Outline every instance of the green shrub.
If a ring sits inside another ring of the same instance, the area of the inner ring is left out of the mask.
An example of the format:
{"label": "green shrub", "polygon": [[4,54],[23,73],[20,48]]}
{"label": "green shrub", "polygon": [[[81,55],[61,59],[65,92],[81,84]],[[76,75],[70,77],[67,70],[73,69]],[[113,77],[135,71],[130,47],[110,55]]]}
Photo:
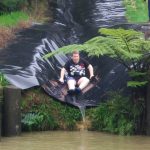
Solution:
{"label": "green shrub", "polygon": [[29,129],[31,132],[32,128],[34,128],[38,129],[39,125],[40,124],[41,124],[43,120],[43,116],[39,114],[32,113],[28,113],[23,115],[22,116],[23,119],[21,121],[25,129],[26,126],[28,131]]}
{"label": "green shrub", "polygon": [[142,22],[147,22],[149,20],[148,15],[148,6],[147,2],[144,2],[144,0],[124,0],[124,4],[126,8],[126,17],[129,22],[139,22],[137,23]]}
{"label": "green shrub", "polygon": [[[130,135],[134,133],[135,133],[136,129],[137,121],[144,108],[144,106],[140,104],[138,106],[133,104],[129,98],[121,96],[121,95],[117,93],[113,93],[112,95],[111,93],[111,98],[105,103],[103,103],[98,107],[94,109],[92,109],[90,113],[90,117],[92,124],[92,130],[106,131],[107,132],[124,135]],[[143,103],[143,101],[140,102]]]}
{"label": "green shrub", "polygon": [[[77,121],[80,121],[81,119],[81,114],[79,109],[77,108],[71,107],[66,104],[67,105],[59,105],[60,108],[58,108],[58,114],[57,119],[61,121],[58,122],[60,122],[60,125],[62,121],[63,124],[63,128],[68,130],[72,130],[75,129]],[[57,103],[55,106],[58,105]]]}
{"label": "green shrub", "polygon": [[53,130],[57,128],[58,126],[58,122],[57,124],[56,120],[52,114],[50,107],[47,103],[43,103],[39,104],[36,104],[32,105],[31,109],[29,109],[29,112],[23,113],[22,116],[22,123],[25,130],[30,130],[28,131],[35,130]]}
{"label": "green shrub", "polygon": [[[22,113],[22,123],[25,130],[52,130],[56,129],[75,130],[76,128],[76,123],[82,119],[81,114],[78,108],[71,107],[66,104],[61,104],[61,103],[57,101],[52,99],[47,95],[40,89],[33,89],[30,91],[28,91],[23,94],[23,98],[21,107]],[[30,116],[31,117],[27,116],[32,113]]]}
{"label": "green shrub", "polygon": [[[27,91],[23,92],[23,98],[21,107],[22,113],[22,119],[23,129],[31,131],[32,130],[53,130],[57,129],[68,130],[76,130],[78,122],[80,125],[82,118],[82,116],[79,109],[68,105],[69,104],[63,104],[51,98],[47,95],[39,88],[38,89],[34,89]],[[102,103],[97,107],[86,110],[86,118],[88,119],[89,123],[88,129],[90,130],[103,131],[116,134],[127,135],[135,134],[137,129],[139,118],[144,108],[144,103],[142,98],[137,104],[133,104],[132,100],[127,97],[122,96],[120,92],[112,92],[106,103]]]}
{"label": "green shrub", "polygon": [[25,5],[27,2],[27,0],[1,0],[0,3],[0,14],[1,14],[14,11],[20,10],[24,4]]}
{"label": "green shrub", "polygon": [[29,129],[29,131],[36,130],[43,130],[41,131],[46,130],[53,129],[53,130],[57,128],[58,125],[57,124],[55,121],[55,119],[51,116],[52,115],[45,112],[40,112],[34,113],[36,112],[32,113],[34,112],[29,112],[27,113],[22,115],[22,122],[21,120],[23,127],[23,129],[28,131]]}

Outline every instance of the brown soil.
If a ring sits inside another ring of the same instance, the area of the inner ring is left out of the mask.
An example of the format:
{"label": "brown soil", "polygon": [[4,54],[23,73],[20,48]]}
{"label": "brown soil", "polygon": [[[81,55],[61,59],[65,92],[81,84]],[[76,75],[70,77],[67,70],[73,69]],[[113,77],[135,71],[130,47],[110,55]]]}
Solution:
{"label": "brown soil", "polygon": [[15,33],[22,29],[29,28],[31,25],[31,21],[21,21],[21,23],[20,21],[16,27],[10,27],[12,28],[8,27],[0,27],[0,48],[5,48],[8,44],[9,42],[15,38]]}

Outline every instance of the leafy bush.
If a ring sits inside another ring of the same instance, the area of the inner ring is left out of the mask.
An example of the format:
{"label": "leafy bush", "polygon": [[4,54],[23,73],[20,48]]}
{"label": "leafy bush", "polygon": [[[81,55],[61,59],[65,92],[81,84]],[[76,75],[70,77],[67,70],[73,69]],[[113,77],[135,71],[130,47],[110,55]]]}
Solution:
{"label": "leafy bush", "polygon": [[76,128],[76,123],[81,120],[81,114],[78,108],[71,107],[65,104],[61,104],[61,103],[57,101],[52,99],[47,95],[40,90],[42,89],[33,89],[30,91],[28,91],[23,94],[23,98],[21,107],[22,111],[22,123],[25,130],[51,130],[56,129],[75,130]]}
{"label": "leafy bush", "polygon": [[21,7],[26,3],[27,3],[27,0],[1,0],[0,3],[0,14],[7,13],[5,12],[10,12],[20,10]]}
{"label": "leafy bush", "polygon": [[[68,130],[74,130],[79,129],[78,126],[81,122],[82,118],[79,108],[71,107],[69,105],[61,103],[57,101],[52,99],[47,95],[40,89],[32,89],[23,93],[23,98],[21,107],[22,111],[22,119],[23,129],[31,131],[32,130],[53,130],[57,129]],[[110,97],[106,103],[102,103],[97,107],[86,110],[86,117],[89,124],[87,128],[90,130],[103,131],[117,134],[126,135],[135,134],[137,130],[139,121],[139,117],[145,108],[143,100],[141,98],[137,104],[133,104],[132,100],[127,97],[121,96],[121,92],[114,92],[110,93]]]}
{"label": "leafy bush", "polygon": [[45,112],[33,113],[34,112],[29,112],[27,113],[22,115],[22,121],[21,121],[23,125],[23,129],[26,130],[32,131],[33,130],[43,130],[41,131],[46,130],[53,129],[57,128],[58,125],[57,124],[55,121],[55,119],[51,116],[52,115]]}
{"label": "leafy bush", "polygon": [[52,115],[51,109],[50,109],[48,104],[41,103],[43,104],[37,104],[32,106],[30,111],[22,114],[22,119],[23,129],[31,131],[32,130],[46,130],[55,129],[59,126],[58,125],[55,119]]}
{"label": "leafy bush", "polygon": [[43,120],[43,116],[39,114],[32,113],[28,113],[23,115],[22,114],[22,118],[23,118],[21,122],[23,122],[21,123],[29,129],[27,130],[32,130],[32,128],[38,128],[39,126],[39,124],[41,124]]}
{"label": "leafy bush", "polygon": [[148,20],[148,8],[146,0],[124,0],[124,4],[126,8],[126,16],[129,22],[138,22],[136,23],[143,22],[147,22]]}
{"label": "leafy bush", "polygon": [[91,110],[90,114],[90,118],[92,123],[92,130],[106,131],[107,132],[124,135],[130,135],[136,132],[137,121],[144,108],[143,103],[143,101],[141,101],[141,104],[135,105],[126,97],[124,97],[117,93],[113,93],[112,95],[111,93],[111,98],[106,103],[102,103],[99,107],[96,108]]}
{"label": "leafy bush", "polygon": [[58,108],[57,109],[57,114],[58,112],[57,116],[56,116],[59,123],[60,125],[61,123],[62,127],[61,126],[59,127],[67,130],[71,130],[75,129],[77,121],[80,121],[81,119],[81,113],[78,108],[71,107],[66,104],[66,105],[59,104],[58,102],[53,102],[54,109]]}

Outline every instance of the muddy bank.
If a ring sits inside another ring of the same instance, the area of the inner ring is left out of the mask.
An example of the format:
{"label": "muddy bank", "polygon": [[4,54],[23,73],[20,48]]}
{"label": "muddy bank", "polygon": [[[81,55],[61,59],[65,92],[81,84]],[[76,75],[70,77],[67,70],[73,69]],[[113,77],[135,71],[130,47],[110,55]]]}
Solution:
{"label": "muddy bank", "polygon": [[28,6],[23,7],[22,10],[28,14],[29,19],[25,20],[20,20],[16,25],[8,26],[0,26],[0,49],[5,48],[9,45],[9,43],[16,38],[16,33],[20,32],[21,30],[29,28],[35,24],[42,24],[46,22],[51,23],[53,19],[53,4],[52,0],[45,0],[43,1],[41,3],[41,1],[35,4],[36,3],[30,2],[32,3]]}

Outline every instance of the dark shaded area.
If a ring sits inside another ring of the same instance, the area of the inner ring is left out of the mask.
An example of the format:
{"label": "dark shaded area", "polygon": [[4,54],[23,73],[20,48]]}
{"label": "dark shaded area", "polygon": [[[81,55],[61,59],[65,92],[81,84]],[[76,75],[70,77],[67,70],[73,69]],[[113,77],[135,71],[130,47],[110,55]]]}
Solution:
{"label": "dark shaded area", "polygon": [[[132,28],[132,25],[123,25],[126,21],[124,15],[124,10],[121,0],[115,1],[117,0],[65,0],[63,1],[49,1],[54,7],[53,11],[54,15],[54,22],[50,24],[44,25],[34,25],[32,28],[24,30],[17,34],[17,39],[10,44],[6,49],[0,49],[0,69],[6,76],[9,81],[13,84],[22,89],[30,88],[31,87],[41,85],[45,90],[48,94],[62,101],[68,102],[75,105],[74,100],[78,103],[87,106],[93,106],[97,105],[106,98],[106,94],[108,91],[120,89],[126,87],[127,74],[126,73],[124,67],[119,64],[115,61],[107,57],[103,57],[97,58],[93,57],[89,58],[84,55],[83,56],[94,66],[95,74],[99,80],[94,83],[90,83],[87,87],[87,89],[83,92],[84,94],[74,98],[66,96],[67,86],[65,85],[61,85],[56,82],[59,77],[59,73],[61,68],[66,62],[70,58],[68,55],[60,54],[55,55],[54,57],[47,60],[44,60],[42,57],[46,54],[57,49],[59,47],[70,44],[75,43],[81,43],[96,35],[98,28],[103,27],[115,27]],[[133,28],[140,29],[140,26],[136,25],[133,25]]]}

